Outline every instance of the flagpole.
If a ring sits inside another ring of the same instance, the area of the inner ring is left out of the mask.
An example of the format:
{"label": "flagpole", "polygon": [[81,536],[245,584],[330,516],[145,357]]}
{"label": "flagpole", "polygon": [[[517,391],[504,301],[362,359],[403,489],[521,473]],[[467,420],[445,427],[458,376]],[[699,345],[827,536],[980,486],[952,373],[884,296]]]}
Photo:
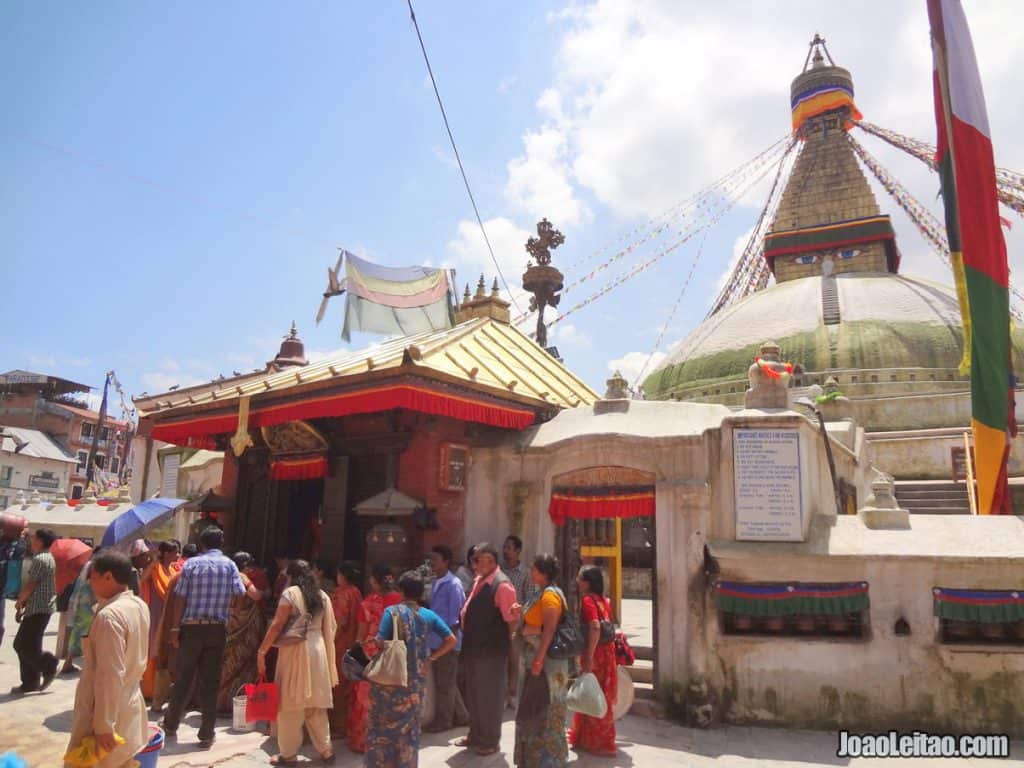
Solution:
{"label": "flagpole", "polygon": [[86,487],[95,480],[95,462],[97,453],[99,437],[101,431],[106,417],[108,392],[112,372],[108,371],[106,375],[98,421],[94,428],[90,450],[87,463]]}

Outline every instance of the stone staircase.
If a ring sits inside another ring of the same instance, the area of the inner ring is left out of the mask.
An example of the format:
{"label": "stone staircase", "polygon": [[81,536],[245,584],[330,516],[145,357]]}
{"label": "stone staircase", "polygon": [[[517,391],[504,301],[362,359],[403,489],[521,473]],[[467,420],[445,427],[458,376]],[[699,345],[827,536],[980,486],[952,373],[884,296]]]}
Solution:
{"label": "stone staircase", "polygon": [[956,483],[949,481],[895,481],[895,495],[900,507],[906,509],[912,514],[970,514],[970,504],[967,493],[967,483]]}
{"label": "stone staircase", "polygon": [[835,276],[823,277],[821,281],[821,296],[822,320],[825,325],[838,325],[841,320],[837,285]]}
{"label": "stone staircase", "polygon": [[634,701],[629,714],[646,717],[657,717],[660,713],[660,708],[654,690],[653,648],[649,646],[642,646],[632,645],[636,658],[632,667],[626,667],[634,683]]}

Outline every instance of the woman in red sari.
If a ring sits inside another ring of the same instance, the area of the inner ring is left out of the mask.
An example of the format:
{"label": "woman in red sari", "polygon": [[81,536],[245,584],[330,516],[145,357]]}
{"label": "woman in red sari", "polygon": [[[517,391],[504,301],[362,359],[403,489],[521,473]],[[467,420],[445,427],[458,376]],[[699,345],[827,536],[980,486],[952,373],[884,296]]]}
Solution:
{"label": "woman in red sari", "polygon": [[570,745],[575,749],[610,757],[616,755],[616,739],[613,709],[617,696],[618,672],[613,642],[600,643],[600,621],[612,619],[609,601],[603,596],[604,588],[602,570],[597,566],[589,565],[581,568],[577,581],[581,598],[581,626],[584,630],[587,640],[581,659],[582,672],[592,672],[596,677],[608,703],[608,710],[603,718],[595,718],[575,713],[569,736]]}
{"label": "woman in red sari", "polygon": [[[378,564],[372,567],[369,582],[370,592],[360,605],[356,635],[356,641],[363,645],[369,658],[376,654],[375,640],[383,613],[389,607],[402,602],[402,596],[396,589],[394,577],[389,566],[385,564]],[[346,740],[349,748],[356,753],[365,753],[366,749],[365,743],[368,721],[370,701],[370,685],[367,681],[354,684],[351,689],[346,730]]]}
{"label": "woman in red sari", "polygon": [[[362,596],[356,584],[358,580],[357,572],[354,566],[348,563],[343,563],[325,576],[334,579],[336,586],[332,598],[332,604],[337,626],[335,637],[336,658],[339,662],[356,641]],[[353,683],[342,676],[341,682],[333,690],[333,707],[330,714],[331,731],[334,738],[345,738],[350,701],[353,693]]]}

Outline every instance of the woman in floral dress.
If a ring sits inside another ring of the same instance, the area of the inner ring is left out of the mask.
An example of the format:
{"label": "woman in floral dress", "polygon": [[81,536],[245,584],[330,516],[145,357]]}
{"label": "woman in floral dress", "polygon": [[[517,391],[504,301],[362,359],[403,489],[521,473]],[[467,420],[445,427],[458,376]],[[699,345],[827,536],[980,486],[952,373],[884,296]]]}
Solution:
{"label": "woman in floral dress", "polygon": [[577,581],[581,598],[581,625],[584,635],[585,645],[581,660],[582,672],[591,672],[596,676],[609,707],[604,717],[597,718],[575,713],[569,737],[572,748],[607,757],[616,756],[616,737],[613,708],[617,697],[618,672],[614,646],[614,642],[600,643],[600,621],[610,620],[611,613],[609,602],[603,595],[604,585],[601,569],[593,564],[581,568]]}
{"label": "woman in floral dress", "polygon": [[[435,661],[456,646],[456,638],[446,623],[431,610],[418,606],[424,590],[423,581],[417,576],[408,573],[401,579],[400,586],[403,602],[384,612],[377,636],[377,640],[390,640],[393,636],[394,622],[398,621],[398,636],[406,642],[408,682],[406,686],[385,686],[370,684],[371,703],[364,766],[368,768],[417,768],[420,733],[420,709],[425,690],[427,661]],[[440,647],[431,654],[428,635],[432,632],[443,641]]]}
{"label": "woman in floral dress", "polygon": [[[384,563],[373,566],[369,580],[370,592],[361,603],[355,640],[363,645],[367,656],[372,656],[376,651],[376,638],[380,623],[385,609],[402,601],[400,593],[396,591],[394,577],[389,566]],[[370,706],[370,683],[360,682],[352,686],[346,731],[346,740],[349,748],[355,752],[363,754],[366,750],[366,735]]]}

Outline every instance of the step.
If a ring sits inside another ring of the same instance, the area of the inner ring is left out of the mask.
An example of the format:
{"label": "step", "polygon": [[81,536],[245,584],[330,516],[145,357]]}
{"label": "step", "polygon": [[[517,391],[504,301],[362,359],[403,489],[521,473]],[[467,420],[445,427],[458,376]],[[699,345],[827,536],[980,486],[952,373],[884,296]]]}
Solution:
{"label": "step", "polygon": [[967,498],[967,487],[962,488],[937,488],[933,489],[917,488],[896,488],[896,495],[908,499],[932,499],[946,497],[952,497],[957,498],[962,497]]}
{"label": "step", "polygon": [[840,309],[836,281],[834,277],[828,277],[821,280],[821,294],[822,320],[825,325],[836,325],[840,323]]}
{"label": "step", "polygon": [[655,699],[635,698],[633,703],[629,711],[629,715],[651,719],[664,719],[665,715],[662,705]]}
{"label": "step", "polygon": [[627,667],[628,672],[635,683],[644,683],[653,684],[654,680],[654,670],[652,661],[638,659],[632,666]]}
{"label": "step", "polygon": [[971,515],[969,507],[936,507],[908,508],[909,514],[922,515]]}
{"label": "step", "polygon": [[902,496],[896,496],[897,500],[905,507],[916,506],[933,506],[968,505],[969,501],[967,496],[959,497],[937,497],[917,498],[913,497],[909,498]]}
{"label": "step", "polygon": [[653,647],[649,646],[631,645],[633,651],[637,660],[653,661],[654,657]]}
{"label": "step", "polygon": [[944,498],[949,497],[954,498],[967,497],[967,490],[965,488],[957,490],[952,489],[948,490],[896,489],[895,493],[898,497],[905,498]]}
{"label": "step", "polygon": [[658,697],[656,697],[653,683],[634,682],[634,699],[637,700],[642,700],[641,699],[654,701]]}
{"label": "step", "polygon": [[895,491],[900,492],[907,490],[956,490],[962,492],[966,490],[966,485],[963,483],[957,483],[950,480],[934,481],[897,480],[895,483]]}

